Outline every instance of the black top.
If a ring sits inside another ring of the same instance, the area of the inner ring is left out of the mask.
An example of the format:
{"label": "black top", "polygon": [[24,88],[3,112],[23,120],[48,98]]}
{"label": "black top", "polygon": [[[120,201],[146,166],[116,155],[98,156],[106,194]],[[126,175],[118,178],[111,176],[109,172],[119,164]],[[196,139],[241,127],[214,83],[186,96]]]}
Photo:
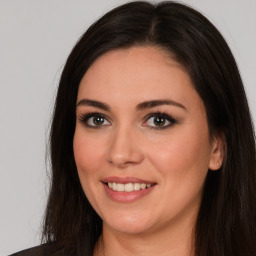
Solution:
{"label": "black top", "polygon": [[[55,247],[51,244],[44,244],[32,248],[21,251],[10,255],[8,256],[53,256],[56,252],[56,251]],[[64,251],[60,251],[55,255],[62,256],[67,256],[67,255]]]}

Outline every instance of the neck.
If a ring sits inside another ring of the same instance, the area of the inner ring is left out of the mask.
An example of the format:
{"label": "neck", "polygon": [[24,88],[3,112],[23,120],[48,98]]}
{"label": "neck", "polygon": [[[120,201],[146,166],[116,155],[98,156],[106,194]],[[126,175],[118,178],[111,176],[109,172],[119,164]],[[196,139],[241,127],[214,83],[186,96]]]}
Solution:
{"label": "neck", "polygon": [[193,256],[193,237],[194,225],[195,221],[190,220],[182,226],[174,224],[167,225],[167,227],[162,227],[155,230],[151,230],[138,234],[133,234],[121,233],[117,231],[112,229],[108,225],[103,224],[103,232],[95,248],[94,256],[101,256],[120,255],[131,256],[135,255],[140,256],[149,256],[153,255],[170,256]]}

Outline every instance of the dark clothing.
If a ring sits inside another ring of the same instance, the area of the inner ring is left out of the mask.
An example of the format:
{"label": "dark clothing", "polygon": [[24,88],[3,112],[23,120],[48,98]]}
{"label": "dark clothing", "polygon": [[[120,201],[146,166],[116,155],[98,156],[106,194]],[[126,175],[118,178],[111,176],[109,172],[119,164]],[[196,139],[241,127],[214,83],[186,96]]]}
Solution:
{"label": "dark clothing", "polygon": [[22,251],[9,255],[10,256],[53,256],[54,254],[56,255],[61,256],[67,256],[67,254],[63,251],[58,252],[58,254],[55,254],[56,252],[56,251],[55,247],[51,244],[45,244],[38,246],[28,249]]}

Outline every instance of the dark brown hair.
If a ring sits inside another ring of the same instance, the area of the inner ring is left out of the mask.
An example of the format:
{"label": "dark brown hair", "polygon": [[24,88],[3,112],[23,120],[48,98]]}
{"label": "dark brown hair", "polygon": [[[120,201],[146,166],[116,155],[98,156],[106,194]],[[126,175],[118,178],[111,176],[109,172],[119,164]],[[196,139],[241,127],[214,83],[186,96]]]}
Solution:
{"label": "dark brown hair", "polygon": [[147,2],[133,2],[121,6],[109,12],[92,25],[80,39],[73,49],[67,60],[60,80],[53,117],[50,138],[50,142],[52,173],[52,180],[49,198],[45,216],[43,240],[49,242],[54,242],[56,248],[68,250],[68,255],[92,255],[95,244],[102,230],[102,221],[90,205],[80,185],[73,154],[73,137],[75,129],[75,112],[78,87],[81,79],[92,64],[99,56],[111,50],[137,46],[143,46],[148,45],[160,47],[170,53],[187,71],[191,78],[195,88],[203,101],[206,109],[209,127],[211,134],[222,133],[226,142],[226,156],[225,163],[219,171],[208,172],[205,184],[202,201],[197,220],[194,239],[195,243],[195,254],[199,256],[245,256],[254,255],[256,251],[256,178],[255,139],[248,105],[243,86],[235,60],[227,44],[220,33],[203,15],[191,8],[182,4],[174,2],[164,2],[153,5]]}

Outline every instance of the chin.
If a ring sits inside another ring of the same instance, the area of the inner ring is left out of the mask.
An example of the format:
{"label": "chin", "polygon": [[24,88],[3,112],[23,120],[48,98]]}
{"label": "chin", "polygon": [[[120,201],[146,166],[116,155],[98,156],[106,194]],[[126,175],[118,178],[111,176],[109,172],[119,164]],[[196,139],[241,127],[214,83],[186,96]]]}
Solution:
{"label": "chin", "polygon": [[103,226],[106,224],[107,227],[121,233],[132,234],[137,234],[144,233],[152,227],[152,221],[148,221],[146,217],[140,214],[141,215],[127,215],[123,216],[119,214],[117,216],[113,214],[110,218],[105,221],[103,219]]}
{"label": "chin", "polygon": [[111,229],[116,231],[117,232],[125,234],[132,235],[145,234],[149,229],[148,227],[141,225],[130,225],[126,224],[120,225],[116,224],[118,225],[114,225],[110,226]]}

